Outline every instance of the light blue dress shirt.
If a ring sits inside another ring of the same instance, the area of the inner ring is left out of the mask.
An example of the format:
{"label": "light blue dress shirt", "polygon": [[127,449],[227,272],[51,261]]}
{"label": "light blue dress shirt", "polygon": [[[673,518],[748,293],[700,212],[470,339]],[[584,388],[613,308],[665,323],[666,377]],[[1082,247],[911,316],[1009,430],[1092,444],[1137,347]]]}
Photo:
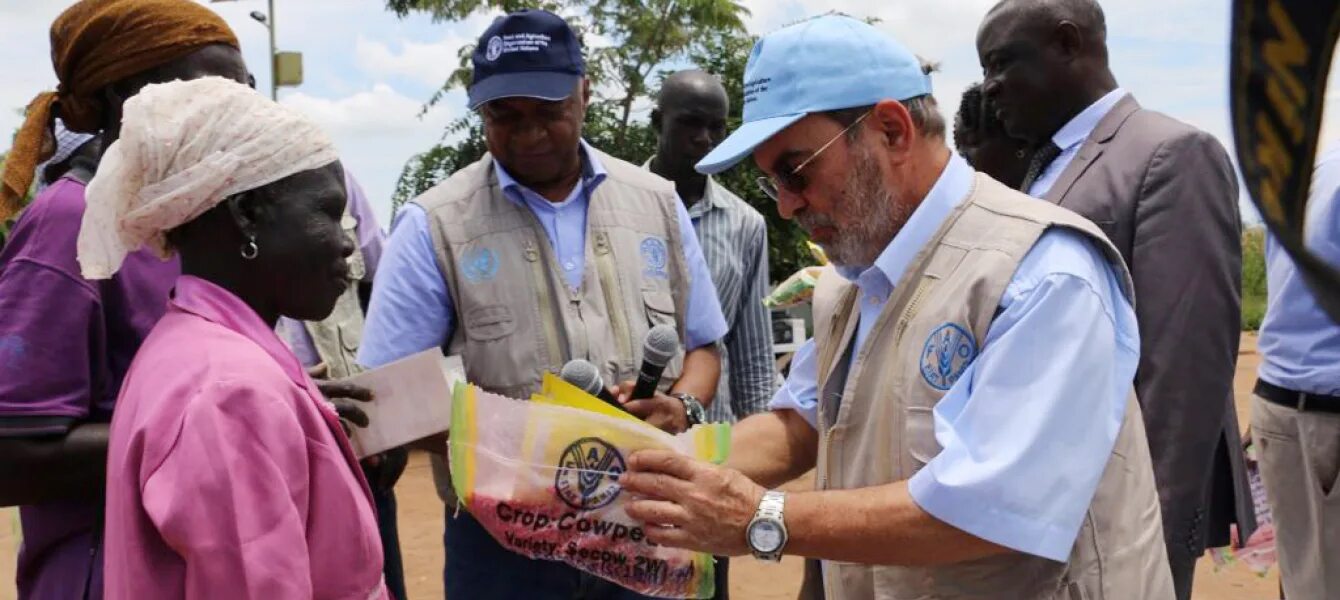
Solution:
{"label": "light blue dress shirt", "polygon": [[[988,329],[981,353],[933,409],[936,439],[943,450],[909,480],[909,491],[918,505],[933,516],[975,536],[1026,553],[1058,561],[1067,559],[1119,432],[1139,358],[1139,340],[1135,314],[1104,254],[1081,234],[1063,229],[1048,230],[1026,255],[1000,300],[1000,312]],[[859,290],[860,315],[855,343],[862,344],[908,265],[971,188],[973,170],[955,154],[934,187],[874,265],[853,278]],[[769,408],[795,410],[812,425],[817,426],[817,360],[812,339],[797,352],[790,375]]]}
{"label": "light blue dress shirt", "polygon": [[[1261,379],[1278,386],[1311,394],[1340,395],[1340,327],[1321,309],[1292,260],[1276,239],[1268,233],[1266,243],[1268,303],[1258,342],[1262,360],[1258,373]],[[1340,151],[1332,151],[1323,156],[1315,169],[1305,221],[1305,244],[1320,258],[1333,267],[1340,266]]]}
{"label": "light blue dress shirt", "polygon": [[[399,213],[377,272],[357,362],[366,367],[376,367],[446,343],[454,331],[454,307],[434,252],[427,215],[419,205],[406,204]],[[496,162],[496,174],[505,199],[530,208],[542,225],[570,286],[580,287],[585,266],[585,237],[589,195],[606,177],[606,169],[582,141],[586,167],[583,178],[564,202],[552,203],[517,182]],[[725,335],[727,328],[703,254],[691,222],[682,202],[676,202],[682,247],[690,278],[685,343],[690,350],[715,342]]]}
{"label": "light blue dress shirt", "polygon": [[1040,198],[1046,195],[1078,153],[1083,144],[1089,137],[1097,126],[1127,93],[1124,89],[1117,88],[1102,97],[1073,118],[1053,135],[1052,142],[1062,151],[1039,176],[1028,190],[1029,195]]}

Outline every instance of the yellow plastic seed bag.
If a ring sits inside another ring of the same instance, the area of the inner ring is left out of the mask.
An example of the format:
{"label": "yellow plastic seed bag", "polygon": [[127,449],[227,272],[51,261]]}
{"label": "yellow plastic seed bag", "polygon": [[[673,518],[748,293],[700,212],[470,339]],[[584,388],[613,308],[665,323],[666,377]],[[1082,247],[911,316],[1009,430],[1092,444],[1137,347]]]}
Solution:
{"label": "yellow plastic seed bag", "polygon": [[551,375],[546,375],[542,392],[528,401],[506,398],[459,382],[454,391],[450,459],[453,485],[464,506],[504,548],[531,558],[560,561],[642,594],[670,598],[711,598],[714,593],[714,563],[710,555],[655,545],[648,541],[640,525],[623,510],[630,497],[617,484],[631,454],[639,449],[665,449],[716,462],[724,461],[729,451],[730,430],[727,424],[701,425],[674,437],[610,406]]}

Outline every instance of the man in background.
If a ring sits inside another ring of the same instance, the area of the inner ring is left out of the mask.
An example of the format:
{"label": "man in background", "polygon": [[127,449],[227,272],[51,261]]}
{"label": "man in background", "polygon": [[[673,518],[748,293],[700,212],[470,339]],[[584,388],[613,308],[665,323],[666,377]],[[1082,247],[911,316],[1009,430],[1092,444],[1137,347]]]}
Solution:
{"label": "man in background", "polygon": [[1014,189],[1020,189],[1031,161],[1031,155],[1028,143],[1008,135],[996,114],[995,104],[982,96],[980,83],[974,83],[964,91],[953,125],[953,139],[959,154],[975,169]]}
{"label": "man in background", "polygon": [[[1268,303],[1257,346],[1262,357],[1252,410],[1252,430],[1275,529],[1275,541],[1285,595],[1290,599],[1340,598],[1340,479],[1340,327],[1320,307],[1292,259],[1273,236],[1267,233],[1266,248]],[[1333,267],[1340,263],[1340,151],[1332,151],[1318,161],[1307,207],[1305,241],[1310,250]]]}
{"label": "man in background", "polygon": [[644,166],[673,183],[690,216],[711,274],[729,330],[723,340],[722,373],[716,398],[708,411],[708,421],[735,421],[765,410],[774,390],[777,378],[772,348],[770,315],[761,300],[768,294],[769,274],[767,232],[764,216],[710,176],[699,173],[693,167],[725,138],[729,102],[726,90],[717,77],[699,70],[685,70],[670,75],[664,82],[650,120],[658,139],[657,153]]}
{"label": "man in background", "polygon": [[1212,135],[1143,107],[1118,84],[1109,66],[1104,12],[1095,0],[1005,0],[990,11],[978,31],[977,46],[985,77],[981,90],[995,105],[1008,133],[1034,144],[1036,152],[1022,186],[1030,195],[1072,210],[1094,222],[1120,251],[1134,280],[1141,349],[1135,387],[1144,413],[1160,497],[1165,539],[1179,600],[1190,598],[1196,562],[1207,546],[1228,546],[1231,523],[1236,523],[1242,540],[1256,528],[1231,392],[1241,328],[1240,307],[1241,249],[1237,178],[1228,154]]}

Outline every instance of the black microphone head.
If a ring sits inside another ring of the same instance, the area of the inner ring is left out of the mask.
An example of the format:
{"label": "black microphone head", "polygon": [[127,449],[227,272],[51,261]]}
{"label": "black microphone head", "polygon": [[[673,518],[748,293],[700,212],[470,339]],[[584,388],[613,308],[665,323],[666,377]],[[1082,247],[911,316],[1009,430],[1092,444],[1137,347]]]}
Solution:
{"label": "black microphone head", "polygon": [[643,360],[651,364],[663,367],[675,356],[679,349],[679,336],[677,330],[669,325],[658,325],[650,329],[645,339],[643,351]]}
{"label": "black microphone head", "polygon": [[590,394],[595,395],[604,388],[602,378],[596,366],[584,359],[574,359],[565,364],[561,370],[560,378]]}

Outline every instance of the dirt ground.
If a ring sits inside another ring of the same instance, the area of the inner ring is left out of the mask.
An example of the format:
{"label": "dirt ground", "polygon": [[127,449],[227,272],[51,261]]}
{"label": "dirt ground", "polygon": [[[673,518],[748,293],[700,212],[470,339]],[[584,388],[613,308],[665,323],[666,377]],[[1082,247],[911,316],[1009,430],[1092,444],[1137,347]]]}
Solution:
{"label": "dirt ground", "polygon": [[[397,488],[402,551],[405,557],[407,586],[410,597],[416,599],[442,598],[442,541],[443,508],[435,493],[427,460],[423,455],[415,455]],[[731,596],[737,600],[790,600],[796,597],[802,575],[802,562],[795,558],[786,558],[778,566],[749,559],[736,559],[731,565]],[[1198,600],[1269,600],[1278,597],[1277,576],[1275,570],[1262,579],[1240,565],[1233,565],[1217,573],[1210,559],[1206,558],[1199,563],[1194,598]],[[14,600],[12,587],[17,525],[16,515],[9,509],[0,509],[0,583],[0,600]],[[1244,335],[1235,384],[1239,421],[1244,428],[1248,422],[1248,401],[1259,359],[1256,353],[1255,335]],[[812,483],[808,478],[791,484],[793,489],[804,489]]]}

